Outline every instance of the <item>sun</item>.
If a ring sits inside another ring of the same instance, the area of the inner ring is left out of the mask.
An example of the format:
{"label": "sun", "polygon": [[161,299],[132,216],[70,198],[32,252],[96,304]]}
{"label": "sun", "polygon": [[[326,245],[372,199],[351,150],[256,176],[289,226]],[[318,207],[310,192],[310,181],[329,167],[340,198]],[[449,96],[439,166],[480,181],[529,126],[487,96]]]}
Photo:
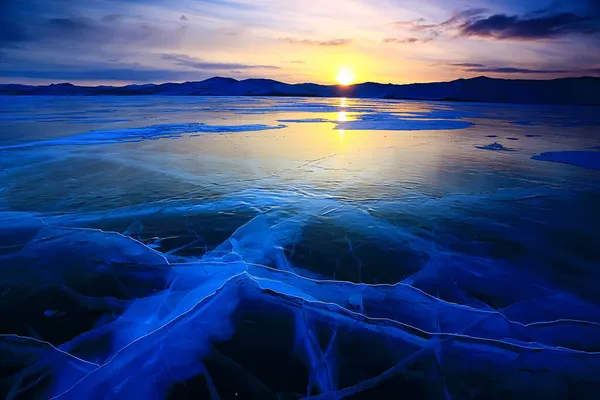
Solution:
{"label": "sun", "polygon": [[339,83],[344,86],[345,86],[349,85],[353,83],[355,79],[355,76],[350,69],[346,67],[342,67],[339,72],[336,78]]}

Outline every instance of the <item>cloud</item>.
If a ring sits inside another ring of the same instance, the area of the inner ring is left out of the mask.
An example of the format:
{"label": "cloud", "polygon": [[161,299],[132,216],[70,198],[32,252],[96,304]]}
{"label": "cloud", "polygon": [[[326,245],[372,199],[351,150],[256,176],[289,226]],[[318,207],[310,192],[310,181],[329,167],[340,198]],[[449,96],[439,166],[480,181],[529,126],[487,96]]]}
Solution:
{"label": "cloud", "polygon": [[[0,50],[5,53],[1,60],[2,76],[8,78],[25,78],[55,80],[88,80],[163,81],[195,78],[202,73],[192,70],[178,72],[176,68],[165,64],[155,64],[157,48],[178,48],[186,33],[185,25],[178,21],[162,21],[157,18],[147,18],[125,7],[102,7],[90,9],[79,8],[80,3],[55,0],[40,2],[33,0],[19,0],[21,4],[9,4],[8,13],[0,13]],[[31,5],[31,13],[22,11]],[[140,71],[139,76],[133,71]]]}
{"label": "cloud", "polygon": [[106,15],[101,18],[101,21],[106,22],[113,22],[117,21],[123,17],[121,14],[108,14],[110,15]]}
{"label": "cloud", "polygon": [[477,20],[479,17],[488,12],[488,9],[482,8],[471,8],[473,9],[468,9],[455,13],[452,17],[438,25],[440,27],[450,27],[455,26],[458,24],[464,24],[473,21]]}
{"label": "cloud", "polygon": [[450,65],[448,66],[463,67],[470,67],[474,68],[481,67],[486,67],[486,65],[485,64],[473,63],[452,63],[447,65]]}
{"label": "cloud", "polygon": [[305,64],[305,62],[301,60],[293,60],[295,61],[290,61],[290,63],[297,64]]}
{"label": "cloud", "polygon": [[68,64],[57,61],[40,61],[33,63],[29,62],[25,59],[11,58],[0,69],[0,78],[14,78],[41,79],[49,81],[85,81],[89,82],[108,81],[135,82],[171,82],[194,81],[202,80],[217,75],[234,73],[238,76],[246,77],[261,68],[270,68],[277,71],[279,67],[267,66],[249,65],[234,63],[213,63],[175,54],[162,54],[159,59],[167,61],[178,60],[182,63],[169,66],[156,60],[149,60],[147,65],[136,62],[128,62],[121,60],[115,60],[111,62],[95,60],[80,60],[74,59]]}
{"label": "cloud", "polygon": [[239,28],[238,30],[235,30],[235,29],[220,27],[222,28],[217,28],[216,31],[223,35],[228,36],[237,36],[240,32]]}
{"label": "cloud", "polygon": [[[589,35],[532,44],[507,40],[506,29],[490,28],[486,20],[496,15],[517,16],[517,22],[508,21],[520,27],[523,21],[546,20],[560,11],[592,19],[581,24],[593,31],[595,15],[586,4],[599,5],[598,0],[534,0],[522,2],[507,0],[476,2],[494,11],[477,8],[451,10],[469,2],[433,0],[429,7],[419,7],[415,1],[401,4],[391,0],[355,0],[352,7],[343,8],[344,0],[335,0],[331,7],[311,8],[300,2],[237,0],[181,0],[175,8],[170,0],[98,0],[90,1],[66,0],[0,0],[0,69],[16,74],[42,74],[51,79],[99,80],[102,71],[107,71],[107,77],[129,80],[190,80],[241,71],[241,76],[288,77],[296,82],[305,72],[307,81],[323,79],[321,70],[304,67],[298,60],[308,60],[319,52],[352,49],[360,38],[371,45],[362,49],[368,57],[379,57],[367,72],[388,80],[397,79],[397,71],[386,72],[387,63],[401,62],[411,66],[401,75],[405,80],[438,79],[448,73],[459,73],[468,68],[518,67],[555,70],[598,68],[600,63],[597,53],[600,36]],[[420,70],[416,63],[438,62],[438,66]],[[474,62],[463,65],[447,65],[448,60]],[[278,59],[286,46],[291,53],[283,61]],[[474,32],[479,23],[488,26],[487,30]],[[396,46],[403,51],[389,53],[390,46]],[[301,49],[308,58],[293,53]],[[443,40],[443,44],[436,49],[433,44]],[[222,55],[223,48],[227,48],[228,58]],[[490,61],[488,65],[467,65]],[[508,71],[505,76],[519,76]],[[166,52],[172,58],[162,59]],[[138,77],[132,71],[142,71]],[[545,10],[538,10],[551,2]],[[391,26],[393,19],[401,19]],[[523,54],[523,60],[514,54]]]}
{"label": "cloud", "polygon": [[534,11],[521,16],[500,14],[487,15],[489,11],[483,8],[473,8],[460,11],[441,23],[428,23],[422,18],[409,21],[396,21],[394,25],[412,32],[418,32],[420,41],[431,40],[446,33],[458,34],[454,36],[488,38],[504,40],[508,39],[517,40],[532,40],[545,39],[563,36],[570,34],[592,34],[600,32],[600,16],[581,16],[568,12],[552,12],[551,8]]}
{"label": "cloud", "polygon": [[570,70],[556,69],[530,69],[507,67],[499,67],[495,68],[481,67],[476,68],[470,68],[466,70],[470,72],[489,73],[517,74],[559,74],[575,72]]}
{"label": "cloud", "polygon": [[176,65],[186,67],[202,70],[236,70],[259,69],[280,69],[280,67],[269,65],[255,65],[236,63],[230,63],[208,62],[195,58],[180,54],[164,54],[160,57],[164,60],[171,61]]}
{"label": "cloud", "polygon": [[393,25],[408,31],[414,35],[406,39],[398,39],[390,38],[384,40],[384,43],[415,43],[419,42],[424,43],[432,41],[441,36],[447,31],[457,29],[458,26],[472,21],[476,21],[478,17],[482,16],[487,10],[483,8],[474,8],[464,10],[459,12],[455,12],[451,17],[439,23],[429,23],[423,18],[407,21],[395,21]]}
{"label": "cloud", "polygon": [[312,46],[323,46],[330,47],[345,46],[350,44],[354,41],[352,39],[348,39],[342,38],[322,41],[307,39],[301,39],[291,38],[287,37],[287,38],[280,39],[291,44],[296,44]]}
{"label": "cloud", "polygon": [[87,45],[95,45],[116,44],[121,46],[130,44],[165,45],[171,45],[180,41],[184,34],[186,27],[179,25],[175,28],[168,29],[159,25],[145,21],[138,17],[129,17],[119,14],[110,14],[99,18],[81,17],[55,17],[51,18],[37,17],[30,19],[23,18],[17,19],[15,23],[0,20],[0,47],[31,46],[40,46],[46,48],[52,44],[63,46],[67,43],[83,43]]}
{"label": "cloud", "polygon": [[0,21],[0,47],[4,46],[8,47],[12,47],[18,43],[26,41],[29,39],[29,36],[23,28],[22,26],[6,21]]}
{"label": "cloud", "polygon": [[590,74],[595,75],[600,74],[600,68],[580,69],[535,69],[511,67],[502,67],[488,66],[484,64],[472,63],[454,63],[446,65],[460,67],[464,72],[487,73],[512,74],[534,74],[538,75],[549,74],[562,74],[581,75]]}
{"label": "cloud", "polygon": [[425,43],[429,42],[433,40],[433,38],[429,37],[420,38],[416,37],[411,37],[402,39],[396,38],[387,38],[383,39],[383,43],[391,43],[402,44],[421,43]]}
{"label": "cloud", "polygon": [[397,27],[407,28],[408,29],[418,31],[418,30],[434,28],[438,26],[438,24],[424,23],[427,21],[423,18],[418,18],[418,19],[407,21],[398,21],[391,23]]}
{"label": "cloud", "polygon": [[423,18],[419,18],[414,20],[404,21],[397,21],[391,24],[394,26],[415,31],[424,31],[434,29],[440,29],[457,25],[473,20],[487,12],[489,10],[482,8],[473,8],[471,9],[467,9],[459,12],[455,12],[451,17],[439,23],[429,23]]}
{"label": "cloud", "polygon": [[0,77],[9,78],[23,78],[44,79],[52,81],[114,81],[137,82],[161,82],[191,80],[199,80],[207,78],[211,76],[210,74],[193,73],[189,71],[182,71],[163,69],[143,69],[136,66],[130,67],[126,66],[119,68],[94,68],[91,64],[88,68],[80,69],[65,68],[62,66],[57,65],[50,68],[35,66],[39,69],[0,70]]}
{"label": "cloud", "polygon": [[564,13],[550,14],[529,18],[515,15],[511,16],[500,14],[496,14],[488,17],[465,22],[460,27],[460,35],[467,36],[500,39],[531,40],[552,38],[574,33],[583,34],[589,34],[600,32],[600,19],[596,17],[584,17],[571,13],[562,12]]}

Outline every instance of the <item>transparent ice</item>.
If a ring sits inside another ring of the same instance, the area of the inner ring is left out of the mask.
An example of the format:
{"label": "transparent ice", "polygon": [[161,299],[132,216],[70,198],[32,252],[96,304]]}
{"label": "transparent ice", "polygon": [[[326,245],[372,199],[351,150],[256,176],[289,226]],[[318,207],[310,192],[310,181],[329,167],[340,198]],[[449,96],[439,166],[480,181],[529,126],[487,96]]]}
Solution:
{"label": "transparent ice", "polygon": [[283,399],[345,399],[407,398],[430,399],[592,399],[600,397],[600,220],[599,117],[593,108],[339,99],[144,97],[146,98],[0,98],[0,397],[11,399]]}

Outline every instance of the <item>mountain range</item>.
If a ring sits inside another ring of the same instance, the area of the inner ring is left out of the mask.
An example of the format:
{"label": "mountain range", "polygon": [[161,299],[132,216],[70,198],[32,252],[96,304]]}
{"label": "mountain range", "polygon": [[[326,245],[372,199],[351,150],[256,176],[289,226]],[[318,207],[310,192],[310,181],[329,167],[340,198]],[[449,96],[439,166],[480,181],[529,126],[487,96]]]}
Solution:
{"label": "mountain range", "polygon": [[349,86],[323,85],[311,83],[290,84],[268,79],[255,79],[237,80],[232,78],[216,77],[197,82],[172,83],[117,86],[78,86],[68,83],[53,84],[45,86],[32,86],[16,84],[0,84],[0,95],[47,95],[80,96],[114,95],[124,96],[143,95],[216,96],[281,96],[304,97],[336,97],[427,100],[535,104],[600,105],[600,78],[592,77],[565,78],[549,80],[525,80],[499,79],[482,76],[474,78],[453,80],[449,82],[419,83],[398,85],[369,82]]}

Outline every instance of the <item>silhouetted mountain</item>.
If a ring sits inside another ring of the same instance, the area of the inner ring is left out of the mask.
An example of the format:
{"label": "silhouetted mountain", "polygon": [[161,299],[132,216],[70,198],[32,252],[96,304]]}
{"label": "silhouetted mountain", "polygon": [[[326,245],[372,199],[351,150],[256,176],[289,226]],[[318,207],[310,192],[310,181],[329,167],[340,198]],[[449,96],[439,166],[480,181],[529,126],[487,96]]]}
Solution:
{"label": "silhouetted mountain", "polygon": [[600,105],[600,78],[591,77],[569,78],[549,80],[520,80],[496,79],[483,76],[475,78],[454,80],[450,82],[422,83],[399,85],[368,82],[351,86],[323,85],[310,83],[288,84],[269,79],[249,79],[240,81],[232,78],[216,77],[197,82],[133,85],[119,87],[109,86],[88,87],[84,86],[75,86],[69,83],[52,84],[47,86],[31,86],[15,84],[0,85],[0,94],[9,95],[79,95],[87,96],[100,95],[169,95],[192,96],[291,96],[314,97],[342,97],[461,101],[480,102],[570,104]]}

